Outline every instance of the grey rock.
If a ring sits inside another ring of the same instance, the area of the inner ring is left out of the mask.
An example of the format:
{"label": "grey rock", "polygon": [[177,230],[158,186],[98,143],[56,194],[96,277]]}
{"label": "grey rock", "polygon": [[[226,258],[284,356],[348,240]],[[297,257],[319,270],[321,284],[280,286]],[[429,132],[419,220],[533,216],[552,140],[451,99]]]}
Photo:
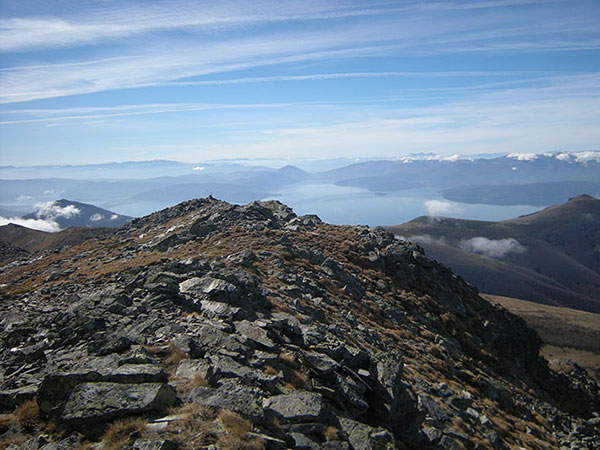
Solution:
{"label": "grey rock", "polygon": [[53,442],[47,443],[39,447],[39,450],[70,450],[76,448],[80,445],[76,436],[70,436],[58,442]]}
{"label": "grey rock", "polygon": [[431,396],[423,394],[418,396],[418,410],[424,412],[426,416],[425,420],[435,424],[440,424],[448,419],[447,413],[445,413]]}
{"label": "grey rock", "polygon": [[201,376],[205,379],[207,379],[209,369],[211,365],[210,361],[206,359],[183,359],[179,364],[176,371],[175,376],[185,378],[192,378],[197,375]]}
{"label": "grey rock", "polygon": [[190,358],[196,359],[197,358],[202,358],[205,354],[205,346],[195,338],[191,336],[187,335],[179,335],[170,341],[178,349],[188,354]]}
{"label": "grey rock", "polygon": [[423,435],[426,437],[427,441],[431,444],[436,444],[441,439],[443,435],[442,431],[434,427],[424,427],[422,430]]}
{"label": "grey rock", "polygon": [[239,354],[243,356],[249,355],[254,349],[254,345],[251,341],[241,342],[236,335],[225,332],[218,328],[210,325],[204,325],[195,330],[195,336],[198,342],[207,354],[216,353],[222,350]]}
{"label": "grey rock", "polygon": [[127,354],[120,357],[118,363],[119,365],[128,364],[158,364],[158,360],[154,358],[148,350],[143,347],[138,347],[133,349]]}
{"label": "grey rock", "polygon": [[201,277],[203,278],[195,277],[184,281],[179,284],[179,292],[187,295],[199,300],[205,299],[215,301],[217,301],[234,304],[238,298],[236,286],[224,280],[207,276]]}
{"label": "grey rock", "polygon": [[115,353],[122,353],[128,350],[131,346],[131,342],[126,336],[114,336],[104,333],[98,333],[88,345],[88,355],[103,356]]}
{"label": "grey rock", "polygon": [[198,403],[202,405],[228,409],[233,411],[251,420],[256,423],[262,423],[264,418],[262,403],[264,394],[259,388],[244,386],[234,382],[225,382],[218,388],[197,387],[192,390],[188,397],[188,401]]}
{"label": "grey rock", "polygon": [[4,411],[6,412],[11,411],[26,401],[32,399],[37,394],[39,386],[37,385],[28,385],[13,389],[4,390],[0,391],[0,411]]}
{"label": "grey rock", "polygon": [[244,384],[258,385],[264,389],[270,390],[276,387],[277,381],[281,377],[278,375],[268,375],[263,372],[241,364],[230,357],[219,355],[214,355],[210,357],[212,364],[207,373],[207,380],[211,384],[215,384],[222,379],[227,378],[237,378]]}
{"label": "grey rock", "polygon": [[280,422],[285,423],[294,423],[319,421],[325,415],[325,408],[321,395],[304,391],[300,391],[292,394],[285,394],[271,397],[263,401],[263,406],[265,410],[279,418]]}
{"label": "grey rock", "polygon": [[137,439],[133,444],[133,450],[176,450],[177,446],[175,442],[165,439]]}
{"label": "grey rock", "polygon": [[294,449],[303,450],[316,450],[321,448],[321,445],[303,434],[299,433],[288,433],[287,436],[289,442]]}
{"label": "grey rock", "polygon": [[341,418],[339,420],[342,430],[347,434],[349,442],[354,449],[369,450],[390,450],[396,448],[393,435],[383,428],[375,428],[360,422],[351,419]]}
{"label": "grey rock", "polygon": [[230,322],[237,320],[242,320],[248,317],[248,312],[242,308],[232,306],[226,303],[216,301],[202,300],[200,307],[201,313],[206,317],[210,319],[221,319]]}
{"label": "grey rock", "polygon": [[119,417],[153,411],[161,411],[175,403],[176,397],[176,391],[170,385],[163,383],[147,383],[133,384],[102,382],[95,383],[82,383],[76,386],[70,395],[60,419],[66,423],[81,424],[92,421],[104,422]]}
{"label": "grey rock", "polygon": [[403,366],[403,359],[401,354],[397,353],[389,353],[385,354],[379,354],[372,362],[371,371],[374,379],[376,379],[391,397],[394,397],[399,385],[401,381]]}
{"label": "grey rock", "polygon": [[336,378],[335,387],[338,401],[349,408],[353,413],[355,415],[360,415],[367,411],[370,406],[364,396],[366,389],[364,385],[354,380],[350,377],[347,377],[336,374],[335,380]]}
{"label": "grey rock", "polygon": [[464,390],[456,394],[450,398],[452,404],[461,409],[466,410],[473,403],[473,399],[471,393]]}
{"label": "grey rock", "polygon": [[237,332],[243,336],[249,339],[255,343],[260,347],[267,350],[275,350],[277,346],[272,339],[268,337],[267,330],[258,326],[253,323],[246,320],[235,323],[235,327]]}
{"label": "grey rock", "polygon": [[456,440],[450,437],[451,436],[444,435],[440,440],[438,444],[438,448],[446,450],[457,450],[461,448],[461,447]]}
{"label": "grey rock", "polygon": [[327,375],[331,373],[338,367],[338,363],[326,354],[319,353],[313,352],[305,352],[304,357],[307,364],[316,374],[320,376]]}
{"label": "grey rock", "polygon": [[143,364],[126,364],[118,366],[114,358],[107,357],[103,358],[97,358],[91,364],[88,360],[88,365],[93,366],[96,370],[87,368],[85,363],[79,364],[79,370],[65,373],[46,375],[43,380],[38,390],[37,398],[41,416],[46,419],[60,420],[67,403],[70,399],[72,393],[79,385],[86,384],[104,383],[108,385],[116,385],[121,383],[125,386],[134,386],[138,383],[149,385],[153,384],[162,386],[163,382],[167,380],[168,374],[159,366]]}

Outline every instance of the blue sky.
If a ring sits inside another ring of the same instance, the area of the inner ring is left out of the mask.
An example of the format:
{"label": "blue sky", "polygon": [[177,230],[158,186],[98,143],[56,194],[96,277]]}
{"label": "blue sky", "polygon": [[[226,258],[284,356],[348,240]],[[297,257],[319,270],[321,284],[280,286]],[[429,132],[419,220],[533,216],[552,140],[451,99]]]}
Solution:
{"label": "blue sky", "polygon": [[76,164],[134,160],[163,159],[198,162],[222,158],[270,158],[397,157],[414,152],[434,152],[442,155],[496,152],[536,152],[599,149],[600,125],[600,1],[483,0],[479,1],[182,1],[74,1],[0,0],[0,165]]}

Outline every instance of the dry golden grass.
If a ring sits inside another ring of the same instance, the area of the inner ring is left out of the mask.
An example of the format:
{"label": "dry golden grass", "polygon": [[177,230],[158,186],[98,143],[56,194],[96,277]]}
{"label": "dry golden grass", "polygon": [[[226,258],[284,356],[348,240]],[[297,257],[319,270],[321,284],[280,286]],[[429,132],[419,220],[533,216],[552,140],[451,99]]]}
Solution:
{"label": "dry golden grass", "polygon": [[295,389],[308,390],[313,390],[310,382],[306,375],[301,372],[297,370],[291,370],[289,378],[289,383],[293,385]]}
{"label": "dry golden grass", "polygon": [[26,430],[30,430],[36,427],[39,422],[39,408],[36,399],[32,399],[24,402],[16,411],[16,416],[21,428]]}
{"label": "dry golden grass", "polygon": [[110,426],[101,439],[101,445],[102,449],[111,450],[118,450],[125,446],[126,447],[131,446],[134,440],[141,436],[145,429],[146,421],[140,418],[131,418],[117,421]]}
{"label": "dry golden grass", "polygon": [[240,439],[246,439],[248,433],[252,431],[252,424],[248,420],[233,412],[228,410],[223,410],[218,414],[218,418],[225,429],[231,434]]}
{"label": "dry golden grass", "polygon": [[22,434],[17,434],[19,435],[15,435],[0,439],[0,449],[5,449],[12,445],[16,445],[19,449],[28,439],[30,437]]}
{"label": "dry golden grass", "polygon": [[270,365],[266,365],[264,368],[263,372],[267,375],[276,375],[280,372],[277,369]]}
{"label": "dry golden grass", "polygon": [[199,373],[190,378],[177,377],[173,376],[169,377],[169,381],[174,385],[177,391],[181,395],[187,394],[197,387],[205,387],[208,385],[205,378]]}

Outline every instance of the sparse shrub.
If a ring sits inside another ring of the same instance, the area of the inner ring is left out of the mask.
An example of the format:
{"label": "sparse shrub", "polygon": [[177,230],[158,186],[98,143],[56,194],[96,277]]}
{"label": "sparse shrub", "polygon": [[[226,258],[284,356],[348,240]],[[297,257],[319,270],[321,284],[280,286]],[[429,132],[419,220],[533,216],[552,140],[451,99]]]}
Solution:
{"label": "sparse shrub", "polygon": [[110,426],[102,438],[102,448],[108,450],[117,450],[125,446],[131,445],[133,438],[138,438],[145,429],[146,421],[140,418],[132,418],[117,421]]}
{"label": "sparse shrub", "polygon": [[20,425],[23,429],[30,430],[34,428],[37,424],[39,420],[39,408],[36,400],[32,399],[25,402],[17,409],[16,413],[17,419]]}

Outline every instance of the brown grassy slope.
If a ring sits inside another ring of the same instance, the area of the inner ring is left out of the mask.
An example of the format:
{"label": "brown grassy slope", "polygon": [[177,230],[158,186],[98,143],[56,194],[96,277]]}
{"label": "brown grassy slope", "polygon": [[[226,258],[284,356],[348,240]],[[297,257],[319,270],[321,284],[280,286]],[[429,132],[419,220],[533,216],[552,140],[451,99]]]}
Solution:
{"label": "brown grassy slope", "polygon": [[0,227],[0,240],[13,246],[24,249],[33,253],[45,251],[79,244],[90,238],[102,237],[111,234],[114,230],[110,228],[98,227],[94,228],[90,227],[73,227],[57,232],[52,233],[35,230],[14,224],[10,224]]}
{"label": "brown grassy slope", "polygon": [[522,317],[530,327],[537,331],[543,342],[542,355],[552,363],[558,363],[562,360],[569,359],[587,369],[596,379],[600,381],[600,314],[591,313],[562,307],[549,306],[523,300],[486,294],[480,295],[493,304],[500,304],[510,311]]}

